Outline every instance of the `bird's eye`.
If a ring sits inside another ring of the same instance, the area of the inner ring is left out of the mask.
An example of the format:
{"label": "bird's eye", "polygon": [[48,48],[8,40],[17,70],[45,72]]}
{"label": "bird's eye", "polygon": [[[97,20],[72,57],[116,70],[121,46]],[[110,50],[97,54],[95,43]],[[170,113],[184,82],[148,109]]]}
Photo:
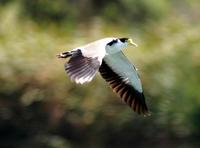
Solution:
{"label": "bird's eye", "polygon": [[119,38],[120,41],[124,43],[128,41],[128,38]]}

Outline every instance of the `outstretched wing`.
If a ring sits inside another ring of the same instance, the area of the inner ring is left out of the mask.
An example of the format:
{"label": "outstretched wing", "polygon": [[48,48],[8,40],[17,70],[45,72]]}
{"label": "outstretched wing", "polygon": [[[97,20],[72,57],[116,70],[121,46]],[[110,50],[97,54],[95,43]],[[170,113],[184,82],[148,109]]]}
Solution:
{"label": "outstretched wing", "polygon": [[77,51],[73,51],[71,57],[68,62],[65,63],[65,69],[67,73],[71,80],[76,82],[82,84],[86,82],[90,82],[93,78],[98,70],[100,66],[100,60],[99,62],[98,57],[87,57],[83,56],[83,55],[80,49],[75,50]]}
{"label": "outstretched wing", "polygon": [[106,48],[107,43],[111,42],[114,38],[103,38],[105,39],[98,40],[96,41],[80,47],[57,55],[59,59],[60,58],[66,58],[70,57],[69,61],[65,64],[65,69],[67,73],[71,80],[76,82],[82,84],[86,82],[90,82],[93,78],[98,70],[102,62],[102,60],[106,53],[105,46]]}
{"label": "outstretched wing", "polygon": [[112,88],[114,92],[118,94],[124,102],[128,104],[133,110],[139,114],[142,114],[149,115],[147,106],[145,102],[145,97],[144,97],[141,83],[140,79],[135,68],[128,60],[124,55],[122,52],[118,52],[118,53],[110,55],[105,56],[99,69],[99,71],[101,75],[109,84]]}

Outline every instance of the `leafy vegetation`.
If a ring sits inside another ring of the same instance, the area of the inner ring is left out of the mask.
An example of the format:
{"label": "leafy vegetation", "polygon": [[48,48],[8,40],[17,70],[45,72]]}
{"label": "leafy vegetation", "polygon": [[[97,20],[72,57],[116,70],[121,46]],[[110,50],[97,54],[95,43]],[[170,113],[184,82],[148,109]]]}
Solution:
{"label": "leafy vegetation", "polygon": [[[19,1],[12,0],[1,2],[0,13],[0,126],[0,147],[31,147],[44,147],[53,148],[76,147],[146,147],[152,144],[156,147],[199,147],[200,113],[200,76],[200,64],[199,60],[200,54],[200,45],[199,4],[198,0],[171,1],[163,0],[159,1],[151,0],[143,0],[91,1],[84,2],[80,1],[58,0],[54,2],[37,0],[33,1],[23,0]],[[64,72],[63,65],[65,61],[57,59],[55,55],[62,51],[67,50],[105,36],[130,36],[139,44],[139,48],[129,49],[124,51],[129,58],[139,69],[148,105],[152,115],[145,118],[136,114],[128,107],[121,102],[98,74],[92,82],[83,86],[71,83]]]}

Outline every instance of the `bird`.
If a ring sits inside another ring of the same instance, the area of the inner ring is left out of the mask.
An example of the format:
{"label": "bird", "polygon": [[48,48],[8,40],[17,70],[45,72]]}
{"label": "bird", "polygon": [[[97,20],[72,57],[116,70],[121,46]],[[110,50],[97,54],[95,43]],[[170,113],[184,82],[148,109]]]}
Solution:
{"label": "bird", "polygon": [[65,70],[67,74],[71,80],[78,84],[83,84],[89,82],[93,79],[97,72],[102,76],[112,89],[122,100],[125,103],[135,112],[139,114],[143,114],[145,116],[150,114],[146,104],[145,98],[142,87],[141,81],[136,68],[126,57],[122,51],[124,49],[131,45],[137,47],[137,44],[133,42],[132,38],[123,37],[119,38],[115,37],[107,37],[87,44],[73,49],[69,51],[65,51],[58,54],[57,55],[58,58],[70,58],[64,65]]}

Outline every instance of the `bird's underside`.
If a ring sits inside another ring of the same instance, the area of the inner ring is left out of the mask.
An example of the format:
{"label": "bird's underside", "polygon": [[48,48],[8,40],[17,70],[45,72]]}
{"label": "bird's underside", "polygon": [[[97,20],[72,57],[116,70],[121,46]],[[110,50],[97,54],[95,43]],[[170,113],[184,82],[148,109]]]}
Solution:
{"label": "bird's underside", "polygon": [[65,64],[65,70],[67,74],[71,80],[77,82],[75,83],[83,84],[92,80],[97,72],[99,71],[101,75],[106,81],[110,86],[115,93],[122,99],[122,101],[129,105],[133,110],[139,114],[149,115],[148,109],[145,100],[142,89],[140,80],[135,68],[134,67],[123,54],[124,53],[120,52],[114,55],[106,56],[100,61],[99,61],[98,57],[85,57],[82,52],[80,48],[76,50],[68,51],[69,52],[64,52],[58,55],[59,58],[71,58]]}

